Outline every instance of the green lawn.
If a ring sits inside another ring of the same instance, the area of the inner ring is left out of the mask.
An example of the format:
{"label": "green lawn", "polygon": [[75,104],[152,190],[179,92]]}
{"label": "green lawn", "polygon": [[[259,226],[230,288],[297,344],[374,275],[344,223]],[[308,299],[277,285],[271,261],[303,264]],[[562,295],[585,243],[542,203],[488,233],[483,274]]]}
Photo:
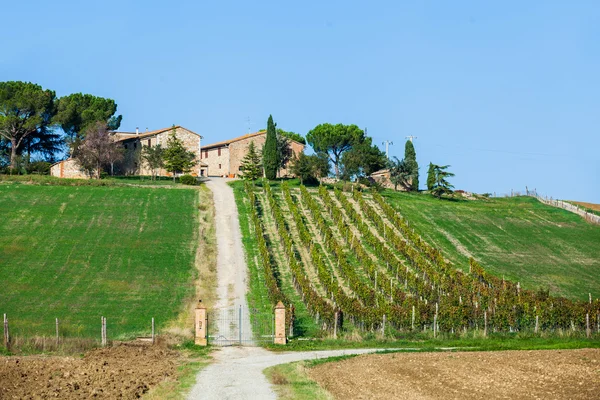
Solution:
{"label": "green lawn", "polygon": [[600,297],[600,226],[588,223],[576,214],[560,209],[544,205],[530,197],[501,198],[473,201],[463,200],[459,201],[439,200],[425,194],[413,194],[385,191],[383,195],[429,242],[442,249],[443,254],[463,270],[468,270],[468,257],[473,255],[485,268],[499,277],[504,276],[508,279],[519,282],[527,288],[550,288],[551,294],[586,300],[590,292],[595,298]]}
{"label": "green lawn", "polygon": [[0,183],[0,268],[2,287],[0,294],[0,313],[8,313],[13,336],[47,335],[55,332],[55,318],[59,318],[61,333],[67,336],[100,337],[100,316],[106,316],[109,339],[130,337],[140,333],[149,334],[151,317],[155,318],[159,329],[183,310],[185,299],[194,294],[194,256],[197,243],[198,191],[194,189],[176,189],[110,186],[106,187],[80,186],[47,186]]}

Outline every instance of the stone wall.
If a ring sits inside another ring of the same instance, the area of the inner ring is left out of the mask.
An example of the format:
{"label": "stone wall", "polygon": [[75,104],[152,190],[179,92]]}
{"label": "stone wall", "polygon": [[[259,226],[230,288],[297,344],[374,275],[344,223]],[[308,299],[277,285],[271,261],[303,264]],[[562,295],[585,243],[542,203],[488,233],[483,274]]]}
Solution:
{"label": "stone wall", "polygon": [[266,138],[266,133],[252,137],[234,142],[229,145],[230,159],[230,173],[238,176],[242,172],[240,168],[243,159],[247,154],[250,143],[253,142],[257,152],[260,154],[264,145]]}
{"label": "stone wall", "polygon": [[[124,161],[119,168],[119,172],[126,175],[151,175],[152,171],[142,161],[140,156],[143,147],[150,145],[155,146],[159,144],[165,149],[167,145],[168,139],[172,133],[170,129],[145,138],[142,133],[139,137],[134,137],[121,141],[126,150]],[[184,128],[178,126],[175,131],[176,137],[182,141],[185,148],[196,155],[196,164],[189,173],[194,176],[200,175],[200,155],[199,151],[200,145],[200,137]],[[171,174],[162,169],[158,173],[162,176],[170,176]]]}
{"label": "stone wall", "polygon": [[[248,152],[248,148],[251,142],[254,142],[257,152],[262,152],[262,149],[266,140],[266,133],[249,138],[234,142],[229,145],[230,159],[230,173],[238,176],[241,172],[240,168],[243,159]],[[304,145],[298,142],[290,141],[290,146],[292,150],[292,159],[302,152],[304,151]],[[280,177],[292,176],[288,166],[279,171]]]}
{"label": "stone wall", "polygon": [[230,148],[227,147],[227,145],[222,145],[224,146],[207,149],[202,149],[202,157],[201,161],[208,165],[208,176],[227,176],[231,173],[230,164]]}
{"label": "stone wall", "polygon": [[78,163],[75,159],[70,158],[52,165],[50,169],[50,175],[55,177],[77,179],[88,179],[89,175],[84,171],[80,167]]}

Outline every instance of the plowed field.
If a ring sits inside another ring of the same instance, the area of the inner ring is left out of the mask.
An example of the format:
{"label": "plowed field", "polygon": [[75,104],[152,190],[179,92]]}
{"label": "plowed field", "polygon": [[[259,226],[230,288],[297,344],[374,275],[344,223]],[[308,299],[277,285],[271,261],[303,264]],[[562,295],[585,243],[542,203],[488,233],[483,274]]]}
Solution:
{"label": "plowed field", "polygon": [[87,398],[122,399],[133,399],[138,398],[159,382],[175,375],[178,353],[159,346],[128,344],[109,348],[94,350],[86,354],[83,358],[31,356],[23,357],[0,357],[0,399],[80,399]]}
{"label": "plowed field", "polygon": [[360,356],[338,362],[321,364],[309,370],[309,375],[336,398],[347,400],[379,398],[388,399],[594,399],[600,398],[600,349],[582,349],[575,350],[433,353],[402,353]]}

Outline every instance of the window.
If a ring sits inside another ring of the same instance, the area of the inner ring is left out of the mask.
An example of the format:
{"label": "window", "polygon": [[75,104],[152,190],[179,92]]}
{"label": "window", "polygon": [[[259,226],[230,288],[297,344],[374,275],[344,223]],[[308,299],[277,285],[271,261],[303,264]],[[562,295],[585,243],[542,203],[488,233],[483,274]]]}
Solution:
{"label": "window", "polygon": [[218,156],[221,156],[221,148],[218,148]]}
{"label": "window", "polygon": [[151,139],[148,139],[147,144],[148,147],[151,147]]}
{"label": "window", "polygon": [[208,150],[205,150],[205,154],[204,158],[208,158]]}
{"label": "window", "polygon": [[221,165],[220,163],[218,168],[221,169]]}
{"label": "window", "polygon": [[133,145],[133,149],[135,150],[137,146],[137,142],[134,142]]}

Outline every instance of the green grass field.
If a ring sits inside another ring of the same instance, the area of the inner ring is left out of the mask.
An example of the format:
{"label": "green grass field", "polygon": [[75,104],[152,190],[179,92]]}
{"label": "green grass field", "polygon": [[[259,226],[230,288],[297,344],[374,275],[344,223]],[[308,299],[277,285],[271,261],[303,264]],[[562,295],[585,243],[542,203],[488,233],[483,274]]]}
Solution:
{"label": "green grass field", "polygon": [[444,255],[464,270],[468,270],[468,257],[472,256],[488,270],[498,276],[522,283],[527,289],[548,288],[552,294],[586,301],[590,292],[594,298],[600,297],[600,226],[588,223],[576,214],[545,205],[530,197],[501,198],[473,201],[463,200],[457,201],[439,200],[425,194],[413,194],[385,191],[383,195],[430,243],[441,249]]}
{"label": "green grass field", "polygon": [[69,336],[100,337],[100,316],[106,317],[109,340],[149,333],[151,317],[155,317],[159,330],[183,310],[186,299],[194,294],[194,279],[197,274],[194,264],[197,237],[199,192],[195,189],[175,189],[116,186],[106,187],[78,186],[41,186],[5,182],[0,185],[0,268],[2,287],[0,294],[0,313],[8,313],[12,336],[53,335],[55,330],[55,318],[59,318],[61,335]]}

